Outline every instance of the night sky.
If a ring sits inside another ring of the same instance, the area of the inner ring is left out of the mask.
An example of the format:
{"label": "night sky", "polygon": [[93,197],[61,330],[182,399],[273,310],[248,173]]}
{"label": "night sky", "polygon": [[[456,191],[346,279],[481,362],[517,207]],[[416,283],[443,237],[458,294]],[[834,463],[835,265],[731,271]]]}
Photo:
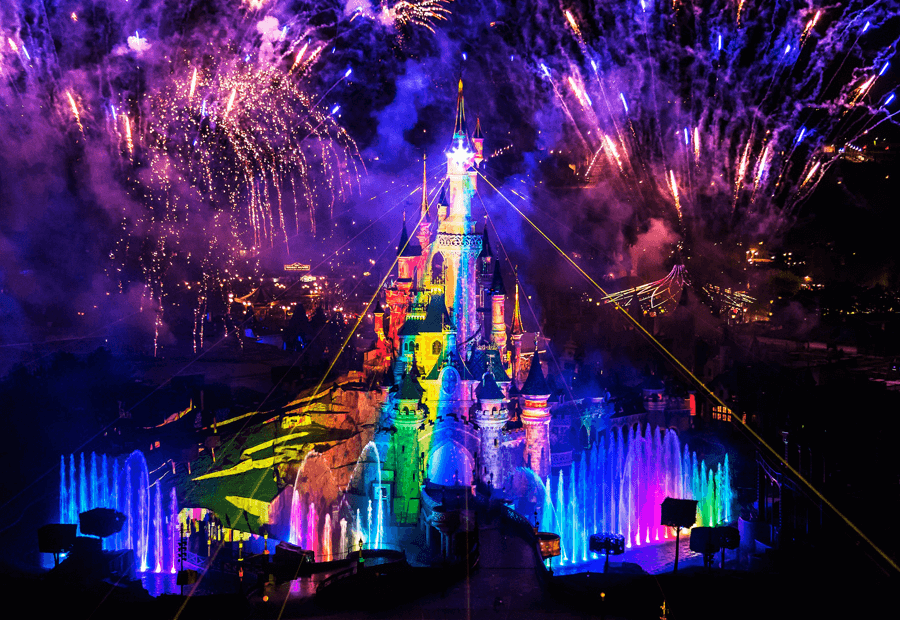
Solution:
{"label": "night sky", "polygon": [[[390,266],[403,215],[417,216],[422,155],[428,155],[430,199],[435,200],[452,131],[459,78],[463,77],[468,130],[480,119],[488,156],[483,172],[501,194],[480,182],[475,217],[487,215],[532,297],[526,320],[553,327],[554,317],[540,316],[558,296],[587,286],[505,201],[510,199],[596,279],[611,290],[658,278],[670,269],[676,246],[697,278],[723,286],[765,285],[742,264],[747,243],[805,254],[814,282],[897,290],[897,150],[900,146],[895,120],[900,14],[896,0],[814,8],[790,2],[748,4],[736,15],[734,3],[611,2],[475,1],[467,0],[372,4],[365,0],[310,2],[284,0],[13,0],[0,6],[0,368],[35,371],[55,348],[82,351],[102,345],[147,352],[150,340],[184,348],[185,323],[225,305],[236,277],[263,276],[287,261],[309,262],[324,274],[372,269],[376,283]],[[67,375],[65,359],[55,370],[89,404],[103,386],[90,384],[91,365]],[[840,155],[853,147],[879,153],[860,164]],[[54,421],[62,435],[78,424],[72,419]],[[102,355],[91,363],[112,373]]]}

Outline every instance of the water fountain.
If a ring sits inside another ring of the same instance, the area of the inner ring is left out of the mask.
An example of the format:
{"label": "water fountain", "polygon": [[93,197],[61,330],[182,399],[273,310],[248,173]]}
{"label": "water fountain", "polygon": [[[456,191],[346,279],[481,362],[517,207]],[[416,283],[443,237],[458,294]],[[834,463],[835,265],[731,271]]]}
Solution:
{"label": "water fountain", "polygon": [[[365,445],[358,458],[347,487],[343,492],[348,493],[353,486],[360,490],[364,491],[374,485],[375,489],[382,489],[382,467],[380,453],[376,444],[372,440]],[[360,539],[364,540],[366,547],[370,549],[382,547],[384,542],[384,499],[380,496],[380,490],[375,493],[375,503],[369,498],[367,509],[367,524],[364,530],[361,524],[358,506],[356,513],[356,540],[352,543],[357,544]],[[374,455],[374,463],[365,459],[369,453]],[[374,469],[374,480],[368,479],[367,474],[371,475],[370,469]],[[366,465],[375,465],[367,469]]]}
{"label": "water fountain", "polygon": [[142,452],[134,451],[121,466],[118,458],[90,453],[89,466],[84,453],[79,454],[77,466],[74,454],[69,455],[67,472],[65,455],[60,458],[59,515],[60,522],[77,524],[79,513],[98,507],[110,508],[122,512],[127,519],[122,531],[104,540],[104,548],[133,549],[139,572],[175,572],[176,547],[178,534],[176,493],[174,488],[170,489],[168,514],[163,514],[163,489],[160,481],[150,484],[146,460]]}
{"label": "water fountain", "polygon": [[382,483],[380,458],[377,446],[371,441],[363,449],[350,475],[348,484],[342,488],[338,486],[324,456],[316,451],[307,453],[297,471],[293,487],[289,490],[290,506],[286,535],[289,542],[313,551],[316,561],[326,561],[345,558],[349,551],[358,548],[359,540],[363,540],[367,548],[380,548],[384,543],[384,500],[376,495],[375,501],[368,500],[368,521],[364,524],[360,517],[361,503],[352,499],[358,498],[358,491]]}
{"label": "water fountain", "polygon": [[698,500],[697,525],[716,526],[731,522],[734,496],[728,455],[717,467],[710,467],[685,445],[682,450],[676,431],[649,427],[617,428],[587,451],[565,471],[561,469],[557,477],[555,494],[550,479],[542,484],[544,495],[538,503],[541,511],[541,530],[559,533],[561,538],[562,563],[579,563],[595,557],[588,549],[589,533],[612,532],[624,535],[628,547],[664,541],[675,536],[669,528],[660,525],[660,505],[665,497]]}

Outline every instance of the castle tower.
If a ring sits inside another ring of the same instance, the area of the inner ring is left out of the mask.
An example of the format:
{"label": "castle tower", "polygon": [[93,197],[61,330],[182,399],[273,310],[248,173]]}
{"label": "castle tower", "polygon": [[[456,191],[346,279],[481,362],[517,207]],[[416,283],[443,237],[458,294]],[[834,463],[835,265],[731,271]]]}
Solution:
{"label": "castle tower", "polygon": [[480,165],[484,159],[483,154],[483,140],[484,140],[480,125],[480,119],[476,119],[476,128],[472,138],[473,145],[475,150],[475,164],[477,168]]}
{"label": "castle tower", "polygon": [[394,350],[399,350],[400,341],[398,335],[399,328],[404,324],[407,312],[412,301],[413,278],[416,262],[421,256],[421,248],[410,239],[407,231],[405,215],[404,213],[402,232],[397,250],[398,258],[398,278],[394,285],[385,289],[385,300],[390,312],[390,320],[387,337],[391,342]]}
{"label": "castle tower", "polygon": [[460,79],[456,123],[451,149],[447,152],[449,197],[446,208],[438,207],[441,214],[434,252],[443,260],[444,288],[447,307],[452,310],[454,321],[457,327],[459,343],[462,347],[477,332],[477,306],[476,259],[481,249],[481,236],[474,232],[475,224],[471,214],[471,200],[474,192],[477,173],[473,167],[475,154],[469,147],[469,139],[466,133],[462,90],[463,85]]}
{"label": "castle tower", "polygon": [[511,349],[511,374],[514,384],[519,380],[518,377],[520,368],[521,350],[521,341],[524,331],[520,310],[519,295],[519,285],[516,268],[515,275],[515,284],[514,307],[510,331]]}
{"label": "castle tower", "polygon": [[425,420],[425,412],[421,405],[421,397],[424,392],[415,375],[414,363],[408,367],[397,394],[397,408],[393,423],[398,434],[392,442],[393,458],[395,469],[394,503],[393,512],[398,523],[408,524],[417,521],[420,494],[419,465],[418,461],[419,449],[419,428]]}
{"label": "castle tower", "polygon": [[422,201],[420,211],[420,222],[418,228],[417,237],[421,250],[421,254],[426,257],[429,255],[429,247],[431,243],[432,227],[427,191],[427,167],[426,156],[423,154],[423,172],[422,195]]}
{"label": "castle tower", "polygon": [[490,329],[491,321],[491,295],[489,290],[492,281],[494,261],[489,242],[487,225],[486,224],[482,234],[482,247],[477,259],[478,285],[478,310],[481,315],[481,320],[483,339],[487,340]]}
{"label": "castle tower", "polygon": [[403,220],[403,226],[398,247],[398,274],[397,287],[403,290],[409,290],[415,287],[416,283],[416,275],[415,271],[420,259],[422,253],[421,246],[410,237],[407,231],[406,220],[406,216],[404,211]]}
{"label": "castle tower", "polygon": [[479,406],[475,413],[476,422],[481,429],[480,440],[480,470],[476,473],[485,483],[497,487],[502,485],[502,476],[500,454],[500,435],[502,427],[508,420],[509,416],[507,408],[502,404],[504,395],[495,380],[491,372],[485,372],[480,384],[476,390]]}
{"label": "castle tower", "polygon": [[384,310],[380,303],[378,303],[373,314],[374,319],[373,324],[374,331],[379,342],[385,340],[384,325]]}
{"label": "castle tower", "polygon": [[534,354],[527,378],[521,389],[521,398],[522,410],[521,419],[524,425],[526,434],[525,445],[525,462],[543,481],[549,476],[551,467],[549,433],[549,429],[551,417],[547,400],[550,396],[550,389],[542,371],[536,338]]}
{"label": "castle tower", "polygon": [[491,302],[491,342],[497,346],[502,355],[505,350],[507,338],[505,320],[505,303],[506,291],[500,270],[499,262],[495,262],[493,276],[488,291]]}
{"label": "castle tower", "polygon": [[487,222],[482,234],[482,241],[481,250],[478,256],[478,273],[480,282],[486,285],[490,282],[493,272],[493,256],[489,241]]}

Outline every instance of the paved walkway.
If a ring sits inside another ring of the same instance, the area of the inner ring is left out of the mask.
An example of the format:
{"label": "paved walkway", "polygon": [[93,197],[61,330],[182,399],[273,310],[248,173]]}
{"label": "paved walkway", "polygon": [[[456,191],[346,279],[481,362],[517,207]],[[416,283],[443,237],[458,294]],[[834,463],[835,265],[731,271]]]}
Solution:
{"label": "paved walkway", "polygon": [[562,607],[547,595],[536,570],[538,560],[529,544],[498,521],[482,526],[479,533],[480,555],[479,565],[468,577],[450,586],[443,592],[425,595],[413,601],[382,611],[335,611],[322,614],[345,618],[423,618],[439,620],[483,619],[507,620],[551,618],[565,619],[586,618],[590,616]]}

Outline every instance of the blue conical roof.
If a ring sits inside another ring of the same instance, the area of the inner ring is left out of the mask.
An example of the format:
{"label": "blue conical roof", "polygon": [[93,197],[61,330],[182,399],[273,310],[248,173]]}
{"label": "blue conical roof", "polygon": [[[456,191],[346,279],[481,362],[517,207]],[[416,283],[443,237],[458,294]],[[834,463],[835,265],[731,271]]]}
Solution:
{"label": "blue conical roof", "polygon": [[521,394],[527,396],[548,396],[552,393],[543,372],[540,361],[539,352],[536,346],[527,378],[521,389]]}

